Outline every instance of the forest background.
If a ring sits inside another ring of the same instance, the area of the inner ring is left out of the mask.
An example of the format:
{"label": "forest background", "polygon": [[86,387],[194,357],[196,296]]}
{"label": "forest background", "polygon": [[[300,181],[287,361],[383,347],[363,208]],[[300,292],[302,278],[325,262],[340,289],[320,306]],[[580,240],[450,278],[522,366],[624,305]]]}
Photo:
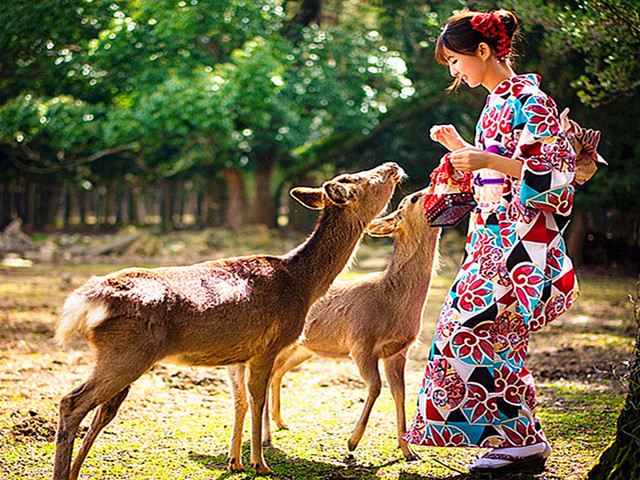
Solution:
{"label": "forest background", "polygon": [[456,9],[512,8],[521,22],[523,38],[517,44],[516,71],[541,73],[545,90],[582,125],[603,132],[599,151],[610,164],[579,190],[568,243],[578,263],[636,274],[640,259],[640,143],[639,96],[640,6],[630,0],[563,1],[521,0],[496,3],[483,1],[303,0],[15,0],[0,7],[0,228],[19,218],[27,232],[82,229],[108,230],[127,225],[159,225],[163,231],[220,226],[235,230],[252,223],[306,231],[315,218],[290,204],[287,193],[291,185],[316,185],[340,171],[356,171],[390,160],[403,165],[409,176],[402,192],[424,187],[445,150],[427,138],[433,124],[454,123],[469,142],[487,92],[464,88],[447,93],[448,69],[434,61],[434,42],[447,17]]}

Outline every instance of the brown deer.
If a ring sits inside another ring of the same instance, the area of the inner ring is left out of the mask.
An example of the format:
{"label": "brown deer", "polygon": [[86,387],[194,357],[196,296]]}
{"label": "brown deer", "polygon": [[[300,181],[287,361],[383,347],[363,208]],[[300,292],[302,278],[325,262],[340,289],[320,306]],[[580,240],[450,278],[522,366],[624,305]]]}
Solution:
{"label": "brown deer", "polygon": [[[401,202],[397,210],[383,218],[373,220],[366,230],[371,236],[394,236],[393,253],[386,271],[368,274],[352,281],[335,281],[327,294],[311,307],[301,338],[296,343],[285,349],[277,357],[271,381],[270,409],[274,421],[279,428],[287,428],[280,413],[280,391],[283,374],[315,355],[335,358],[352,356],[368,388],[368,395],[361,415],[348,441],[348,448],[351,452],[356,448],[364,433],[373,405],[381,391],[381,380],[378,368],[379,359],[383,360],[386,377],[396,406],[397,436],[399,445],[406,459],[418,459],[417,455],[402,438],[406,430],[405,409],[405,386],[404,373],[407,351],[420,332],[422,311],[426,301],[437,255],[440,229],[429,227],[423,213],[424,190],[407,196]],[[269,423],[265,422],[264,438],[270,439]]]}
{"label": "brown deer", "polygon": [[[246,366],[252,416],[251,463],[259,475],[272,472],[263,459],[261,440],[262,417],[268,383],[275,357],[281,350],[295,341],[302,331],[306,315],[312,304],[326,292],[332,282],[348,262],[363,234],[365,226],[385,208],[403,172],[396,163],[386,163],[374,169],[353,174],[344,174],[324,183],[321,188],[297,187],[290,194],[308,208],[322,210],[313,233],[303,244],[283,256],[256,255],[212,261],[189,266],[154,268],[129,268],[101,277],[93,277],[66,299],[56,336],[62,344],[78,329],[84,335],[95,355],[93,369],[86,382],[61,399],[53,474],[53,480],[77,479],[81,465],[98,434],[114,417],[132,383],[155,364],[164,359],[190,365],[209,366],[240,364]],[[243,471],[241,456],[241,434],[248,403],[235,399],[237,423],[234,427],[229,453],[229,466],[232,471]],[[81,420],[97,406],[95,417],[72,464],[73,443]]]}

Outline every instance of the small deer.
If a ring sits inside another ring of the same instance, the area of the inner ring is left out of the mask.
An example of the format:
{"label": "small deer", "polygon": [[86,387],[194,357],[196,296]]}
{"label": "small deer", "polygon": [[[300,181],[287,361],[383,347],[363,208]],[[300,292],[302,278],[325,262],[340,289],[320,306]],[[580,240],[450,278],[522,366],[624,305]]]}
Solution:
{"label": "small deer", "polygon": [[[385,208],[404,172],[396,163],[386,163],[374,169],[353,174],[344,174],[324,183],[321,188],[297,187],[290,194],[308,208],[322,210],[312,235],[294,250],[281,256],[254,255],[206,262],[189,266],[154,268],[129,268],[104,276],[91,278],[67,297],[56,336],[62,344],[76,331],[81,331],[95,354],[93,369],[86,382],[61,399],[53,474],[53,480],[77,480],[82,463],[100,431],[114,418],[132,383],[162,359],[189,365],[210,366],[240,364],[242,372],[246,369],[252,416],[251,463],[259,475],[272,473],[263,457],[261,436],[263,410],[274,359],[282,349],[296,341],[303,329],[305,318],[311,305],[327,291],[330,285],[348,262],[360,240],[367,224]],[[248,407],[246,399],[236,397],[234,426],[229,451],[229,469],[242,472],[241,449],[242,424]],[[97,406],[97,412],[72,464],[73,443],[81,420]]]}
{"label": "small deer", "polygon": [[[396,407],[397,435],[399,446],[407,460],[420,458],[402,438],[406,430],[405,409],[405,386],[404,373],[407,351],[419,334],[422,313],[427,297],[438,251],[440,229],[429,227],[423,213],[423,202],[426,189],[404,197],[396,211],[384,217],[373,220],[365,231],[372,236],[394,236],[393,254],[386,270],[365,275],[353,281],[335,281],[325,296],[315,303],[308,314],[303,333],[298,342],[283,350],[277,357],[270,385],[270,410],[274,421],[279,428],[287,428],[280,411],[280,391],[283,374],[315,355],[336,358],[352,356],[368,388],[368,395],[362,412],[348,441],[348,450],[355,450],[364,433],[372,409],[381,389],[381,380],[378,368],[379,359],[383,360],[386,376]],[[270,439],[269,423],[265,422],[264,438]]]}

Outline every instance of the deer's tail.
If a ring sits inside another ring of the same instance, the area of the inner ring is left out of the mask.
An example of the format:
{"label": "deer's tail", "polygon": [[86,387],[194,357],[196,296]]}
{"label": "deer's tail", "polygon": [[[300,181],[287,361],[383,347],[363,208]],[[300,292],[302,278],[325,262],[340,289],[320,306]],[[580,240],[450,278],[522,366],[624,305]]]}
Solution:
{"label": "deer's tail", "polygon": [[91,299],[81,293],[75,292],[68,297],[63,306],[60,320],[57,326],[55,338],[62,345],[66,343],[75,331],[85,332],[100,325],[109,315],[107,304],[103,299]]}

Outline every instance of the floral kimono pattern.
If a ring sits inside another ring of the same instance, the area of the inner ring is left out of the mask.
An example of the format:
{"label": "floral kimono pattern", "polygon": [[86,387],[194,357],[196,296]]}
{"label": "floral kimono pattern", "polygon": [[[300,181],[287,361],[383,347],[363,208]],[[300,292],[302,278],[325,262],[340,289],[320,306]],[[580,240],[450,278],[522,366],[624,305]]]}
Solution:
{"label": "floral kimono pattern", "polygon": [[428,446],[461,446],[502,447],[532,444],[546,439],[534,415],[535,400],[534,379],[525,366],[530,332],[538,330],[566,311],[578,296],[577,281],[562,235],[568,223],[574,193],[575,155],[560,125],[556,105],[539,88],[540,77],[531,73],[504,80],[490,93],[476,128],[476,147],[524,162],[521,178],[516,179],[485,168],[475,173],[474,192],[478,206],[471,215],[463,262],[441,309],[413,421],[404,438],[410,443]]}

